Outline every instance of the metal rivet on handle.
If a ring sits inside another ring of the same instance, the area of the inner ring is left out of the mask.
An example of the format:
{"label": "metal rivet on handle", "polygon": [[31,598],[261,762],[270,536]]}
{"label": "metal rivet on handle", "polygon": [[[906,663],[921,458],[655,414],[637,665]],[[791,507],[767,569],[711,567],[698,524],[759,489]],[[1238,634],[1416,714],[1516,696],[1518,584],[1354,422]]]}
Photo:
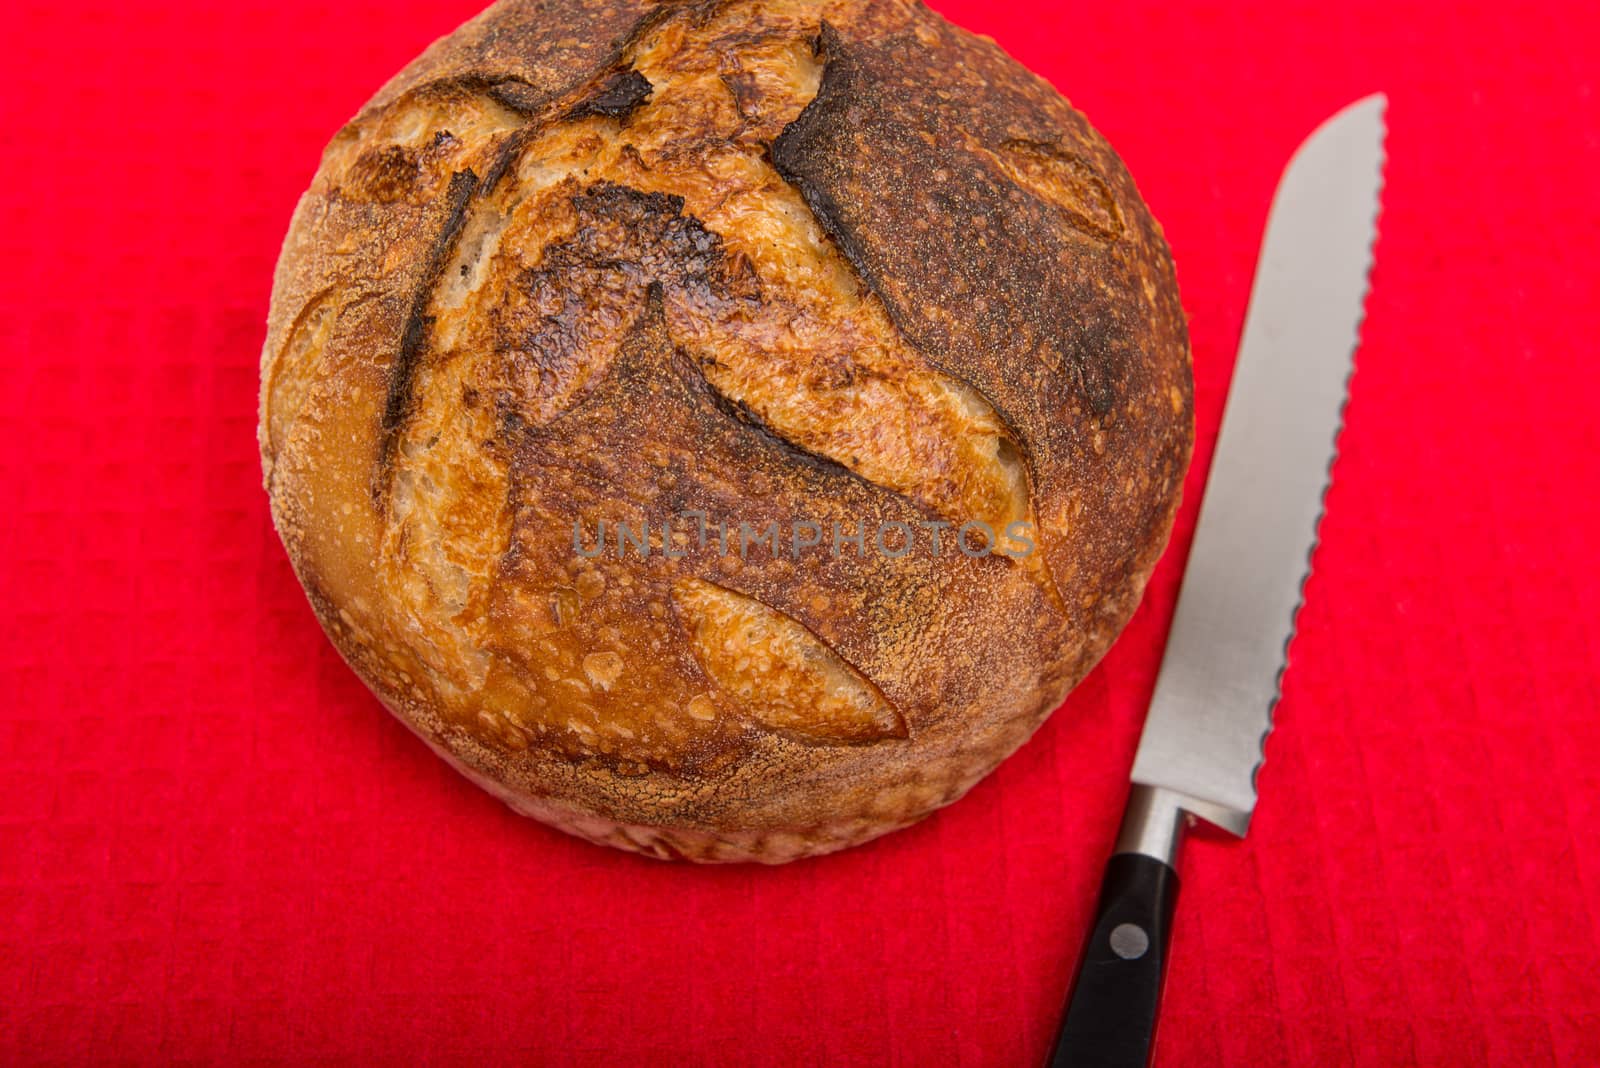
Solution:
{"label": "metal rivet on handle", "polygon": [[1118,957],[1127,960],[1135,960],[1143,956],[1149,948],[1149,936],[1142,927],[1131,923],[1123,923],[1112,929],[1109,940],[1111,948]]}

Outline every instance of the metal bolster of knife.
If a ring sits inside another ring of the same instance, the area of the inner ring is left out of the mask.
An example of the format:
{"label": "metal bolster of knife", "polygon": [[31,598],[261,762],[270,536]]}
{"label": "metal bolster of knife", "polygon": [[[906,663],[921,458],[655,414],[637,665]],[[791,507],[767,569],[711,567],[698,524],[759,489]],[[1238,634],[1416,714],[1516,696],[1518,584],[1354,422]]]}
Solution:
{"label": "metal bolster of knife", "polygon": [[1188,816],[1182,795],[1164,789],[1134,783],[1130,793],[1114,849],[1113,854],[1134,853],[1152,857],[1176,869],[1178,851]]}
{"label": "metal bolster of knife", "polygon": [[1132,787],[1112,854],[1135,853],[1155,858],[1175,868],[1182,837],[1194,818],[1199,818],[1237,836],[1243,836],[1248,826],[1249,815],[1208,803],[1168,789],[1135,783]]}

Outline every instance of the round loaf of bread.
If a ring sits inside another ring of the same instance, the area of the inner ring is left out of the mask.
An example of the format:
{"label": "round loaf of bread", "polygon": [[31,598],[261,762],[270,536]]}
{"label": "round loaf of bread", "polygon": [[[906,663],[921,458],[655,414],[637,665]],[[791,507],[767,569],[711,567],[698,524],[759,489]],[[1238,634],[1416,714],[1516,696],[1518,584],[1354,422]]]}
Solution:
{"label": "round loaf of bread", "polygon": [[503,0],[411,63],[335,136],[295,214],[278,268],[262,365],[260,443],[274,520],[315,612],[337,648],[384,703],[447,760],[520,811],[586,839],[665,858],[778,861],[845,847],[913,822],[961,795],[1022,743],[1103,654],[1133,612],[1170,529],[1192,443],[1192,385],[1186,330],[1167,246],[1120,160],[1077,111],[998,48],[908,0]]}

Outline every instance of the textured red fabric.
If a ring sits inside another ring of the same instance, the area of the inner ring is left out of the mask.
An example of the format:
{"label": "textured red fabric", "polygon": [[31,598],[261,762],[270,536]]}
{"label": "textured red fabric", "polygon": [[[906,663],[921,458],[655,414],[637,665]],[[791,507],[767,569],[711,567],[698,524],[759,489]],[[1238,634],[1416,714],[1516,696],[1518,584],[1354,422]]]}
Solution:
{"label": "textured red fabric", "polygon": [[269,525],[253,437],[258,354],[277,243],[325,140],[391,72],[474,11],[475,0],[125,4],[23,1],[8,8],[0,310],[0,681],[0,1061],[255,1061],[1030,1065],[1046,1052],[1120,807],[1218,423],[1268,199],[1287,155],[1323,116],[1378,88],[1391,95],[1388,186],[1368,320],[1322,542],[1249,840],[1200,835],[1188,851],[1158,1060],[1161,1065],[1600,1065],[1600,753],[1595,390],[1599,26],[1591,8],[1428,3],[938,4],[1056,83],[1119,147],[1171,238],[1193,330],[1200,436],[1184,514],[1140,614],[1107,659],[1032,742],[964,801],[913,829],[849,853],[774,870],[663,865],[586,845],[518,818],[439,763],[369,696],[322,638]]}

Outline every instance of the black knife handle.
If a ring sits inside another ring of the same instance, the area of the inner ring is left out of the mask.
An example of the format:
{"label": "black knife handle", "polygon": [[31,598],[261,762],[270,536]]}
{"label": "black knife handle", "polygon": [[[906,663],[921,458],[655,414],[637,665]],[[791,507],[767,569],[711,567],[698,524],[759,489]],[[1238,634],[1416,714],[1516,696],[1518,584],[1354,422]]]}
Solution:
{"label": "black knife handle", "polygon": [[1092,931],[1086,945],[1050,1062],[1051,1068],[1145,1068],[1151,1055],[1179,880],[1173,868],[1159,859],[1139,853],[1118,853],[1109,860],[1104,876]]}

